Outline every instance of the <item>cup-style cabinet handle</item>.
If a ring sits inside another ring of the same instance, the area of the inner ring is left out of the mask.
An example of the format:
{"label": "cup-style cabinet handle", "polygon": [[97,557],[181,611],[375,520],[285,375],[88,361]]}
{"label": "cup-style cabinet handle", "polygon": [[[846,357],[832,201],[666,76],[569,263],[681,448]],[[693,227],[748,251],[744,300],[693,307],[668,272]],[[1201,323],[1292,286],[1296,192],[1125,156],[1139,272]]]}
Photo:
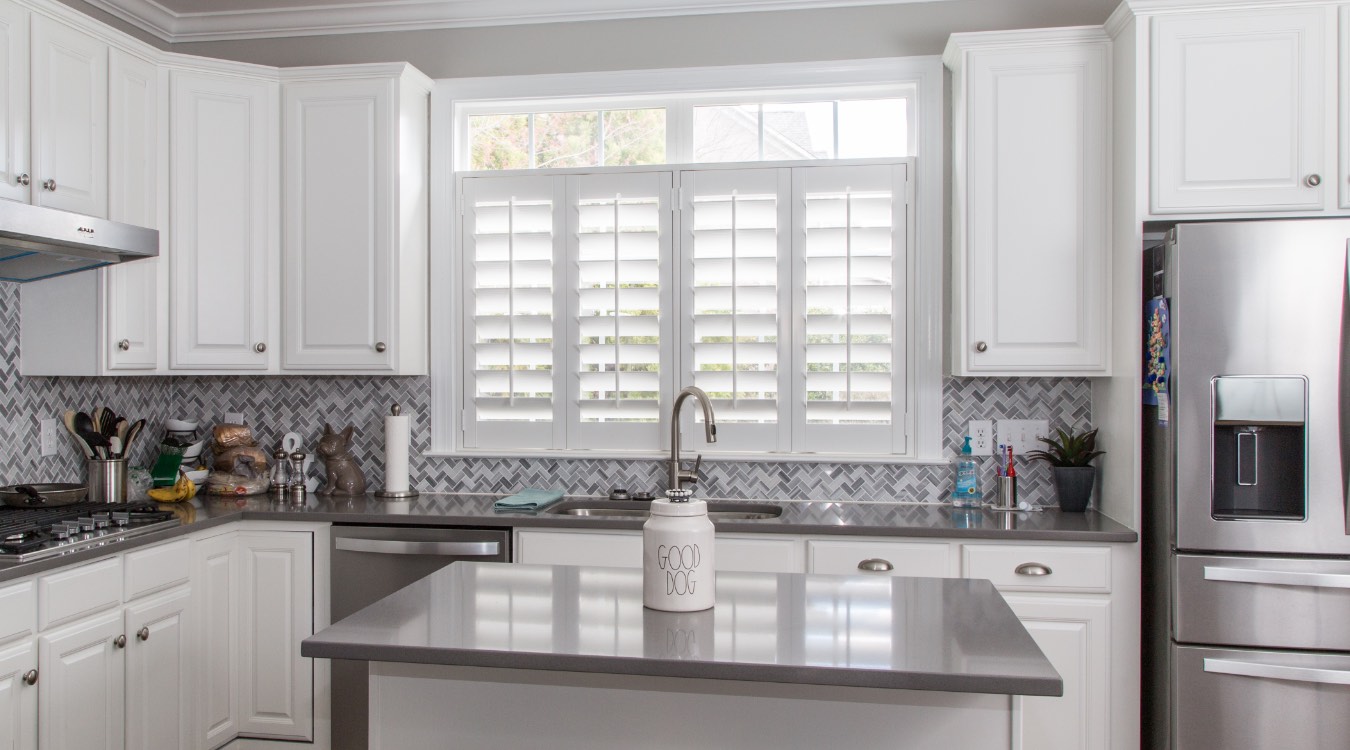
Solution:
{"label": "cup-style cabinet handle", "polygon": [[986,342],[980,340],[975,346],[975,351],[982,353],[988,351],[988,346]]}
{"label": "cup-style cabinet handle", "polygon": [[376,352],[380,353],[384,353],[387,349],[387,345],[383,342],[377,342],[374,347]]}
{"label": "cup-style cabinet handle", "polygon": [[51,192],[55,192],[57,188],[57,182],[53,179],[48,179],[41,184],[43,189]]}
{"label": "cup-style cabinet handle", "polygon": [[24,173],[16,176],[16,183],[23,186],[28,186],[31,182],[30,174]]}
{"label": "cup-style cabinet handle", "polygon": [[38,680],[39,674],[35,668],[26,672],[22,678],[25,684],[31,686],[36,684]]}
{"label": "cup-style cabinet handle", "polygon": [[1048,576],[1053,572],[1051,568],[1043,564],[1031,562],[1021,564],[1015,568],[1015,573],[1018,575],[1038,577],[1043,576]]}
{"label": "cup-style cabinet handle", "polygon": [[1309,187],[1316,187],[1320,185],[1322,180],[1319,174],[1310,174],[1305,179],[1305,184]]}
{"label": "cup-style cabinet handle", "polygon": [[147,641],[150,636],[150,632],[148,626],[142,626],[137,633],[137,639],[143,642]]}
{"label": "cup-style cabinet handle", "polygon": [[127,640],[124,634],[116,637],[113,642],[116,647],[120,649],[125,648]]}
{"label": "cup-style cabinet handle", "polygon": [[265,343],[259,342],[254,345],[254,351],[258,353],[265,353],[267,347]]}
{"label": "cup-style cabinet handle", "polygon": [[879,558],[863,559],[858,565],[858,570],[868,572],[888,572],[894,569],[893,564],[887,560]]}
{"label": "cup-style cabinet handle", "polygon": [[128,339],[121,339],[117,345],[118,349],[124,352],[130,350],[130,343]]}

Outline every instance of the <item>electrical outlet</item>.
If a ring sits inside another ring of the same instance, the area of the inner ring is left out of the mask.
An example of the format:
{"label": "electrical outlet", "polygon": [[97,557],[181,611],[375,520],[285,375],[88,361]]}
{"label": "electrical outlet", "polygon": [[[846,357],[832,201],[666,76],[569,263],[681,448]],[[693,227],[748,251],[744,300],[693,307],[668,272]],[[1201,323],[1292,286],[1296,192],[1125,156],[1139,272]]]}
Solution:
{"label": "electrical outlet", "polygon": [[1007,419],[998,421],[998,432],[997,443],[1004,445],[1010,445],[1016,455],[1023,455],[1030,451],[1039,449],[1044,446],[1037,438],[1049,435],[1049,420],[1013,420]]}
{"label": "electrical outlet", "polygon": [[245,418],[243,413],[239,412],[226,412],[224,415],[224,422],[227,424],[234,424],[241,425],[245,424]]}
{"label": "electrical outlet", "polygon": [[971,439],[972,455],[993,455],[993,424],[991,420],[973,420],[969,422],[968,434]]}
{"label": "electrical outlet", "polygon": [[57,419],[41,419],[39,426],[40,457],[56,456],[59,452],[59,439],[60,427]]}

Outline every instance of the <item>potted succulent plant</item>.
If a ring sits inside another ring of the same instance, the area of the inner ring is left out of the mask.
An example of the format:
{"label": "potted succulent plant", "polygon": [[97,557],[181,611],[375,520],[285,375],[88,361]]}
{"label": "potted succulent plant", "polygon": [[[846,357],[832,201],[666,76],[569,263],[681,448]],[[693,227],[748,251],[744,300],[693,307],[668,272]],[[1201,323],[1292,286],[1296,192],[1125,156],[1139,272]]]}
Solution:
{"label": "potted succulent plant", "polygon": [[1049,463],[1053,468],[1054,478],[1059,506],[1063,512],[1085,512],[1092,491],[1096,470],[1090,463],[1098,456],[1103,455],[1104,451],[1096,450],[1095,443],[1098,430],[1094,429],[1081,433],[1059,429],[1055,438],[1038,437],[1038,440],[1046,444],[1047,449],[1028,452],[1029,457]]}

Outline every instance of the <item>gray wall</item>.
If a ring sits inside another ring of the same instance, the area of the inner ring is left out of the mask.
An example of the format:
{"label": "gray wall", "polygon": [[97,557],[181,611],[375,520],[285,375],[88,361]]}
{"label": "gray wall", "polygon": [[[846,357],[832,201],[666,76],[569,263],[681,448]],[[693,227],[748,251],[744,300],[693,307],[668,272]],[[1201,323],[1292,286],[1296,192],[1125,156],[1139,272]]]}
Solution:
{"label": "gray wall", "polygon": [[323,64],[408,61],[434,78],[839,60],[940,54],[951,32],[1101,24],[1119,0],[950,0],[822,10],[761,12],[564,23],[177,44],[171,48],[178,52],[284,67]]}

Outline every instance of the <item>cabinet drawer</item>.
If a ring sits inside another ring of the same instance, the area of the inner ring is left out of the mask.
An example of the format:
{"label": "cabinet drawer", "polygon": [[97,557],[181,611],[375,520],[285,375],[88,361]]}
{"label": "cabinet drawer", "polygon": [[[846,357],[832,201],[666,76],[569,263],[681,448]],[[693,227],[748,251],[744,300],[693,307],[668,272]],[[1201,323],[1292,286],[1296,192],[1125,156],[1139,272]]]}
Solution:
{"label": "cabinet drawer", "polygon": [[30,580],[0,588],[0,643],[6,643],[29,635],[35,632],[36,614],[36,591],[34,582]]}
{"label": "cabinet drawer", "polygon": [[189,581],[191,567],[190,544],[187,539],[138,550],[125,554],[125,592],[127,601]]}
{"label": "cabinet drawer", "polygon": [[865,561],[877,561],[881,567],[888,563],[891,570],[883,571],[891,575],[926,577],[952,577],[954,572],[950,563],[950,550],[948,544],[937,542],[901,542],[880,540],[816,541],[807,542],[808,572],[831,574],[861,574],[865,572],[859,565]]}
{"label": "cabinet drawer", "polygon": [[642,537],[640,533],[630,532],[614,533],[518,531],[514,562],[533,564],[606,566],[611,567],[642,567]]}
{"label": "cabinet drawer", "polygon": [[799,540],[790,537],[776,538],[767,535],[756,537],[741,537],[725,536],[718,534],[715,540],[715,566],[718,571],[784,573],[799,573],[803,570]]}
{"label": "cabinet drawer", "polygon": [[38,583],[38,626],[41,631],[76,620],[90,614],[121,605],[122,598],[122,564],[120,556],[107,559],[41,577]]}
{"label": "cabinet drawer", "polygon": [[1105,592],[1110,591],[1110,550],[1102,547],[1071,547],[992,545],[965,545],[963,551],[965,577],[990,579],[1000,590]]}

